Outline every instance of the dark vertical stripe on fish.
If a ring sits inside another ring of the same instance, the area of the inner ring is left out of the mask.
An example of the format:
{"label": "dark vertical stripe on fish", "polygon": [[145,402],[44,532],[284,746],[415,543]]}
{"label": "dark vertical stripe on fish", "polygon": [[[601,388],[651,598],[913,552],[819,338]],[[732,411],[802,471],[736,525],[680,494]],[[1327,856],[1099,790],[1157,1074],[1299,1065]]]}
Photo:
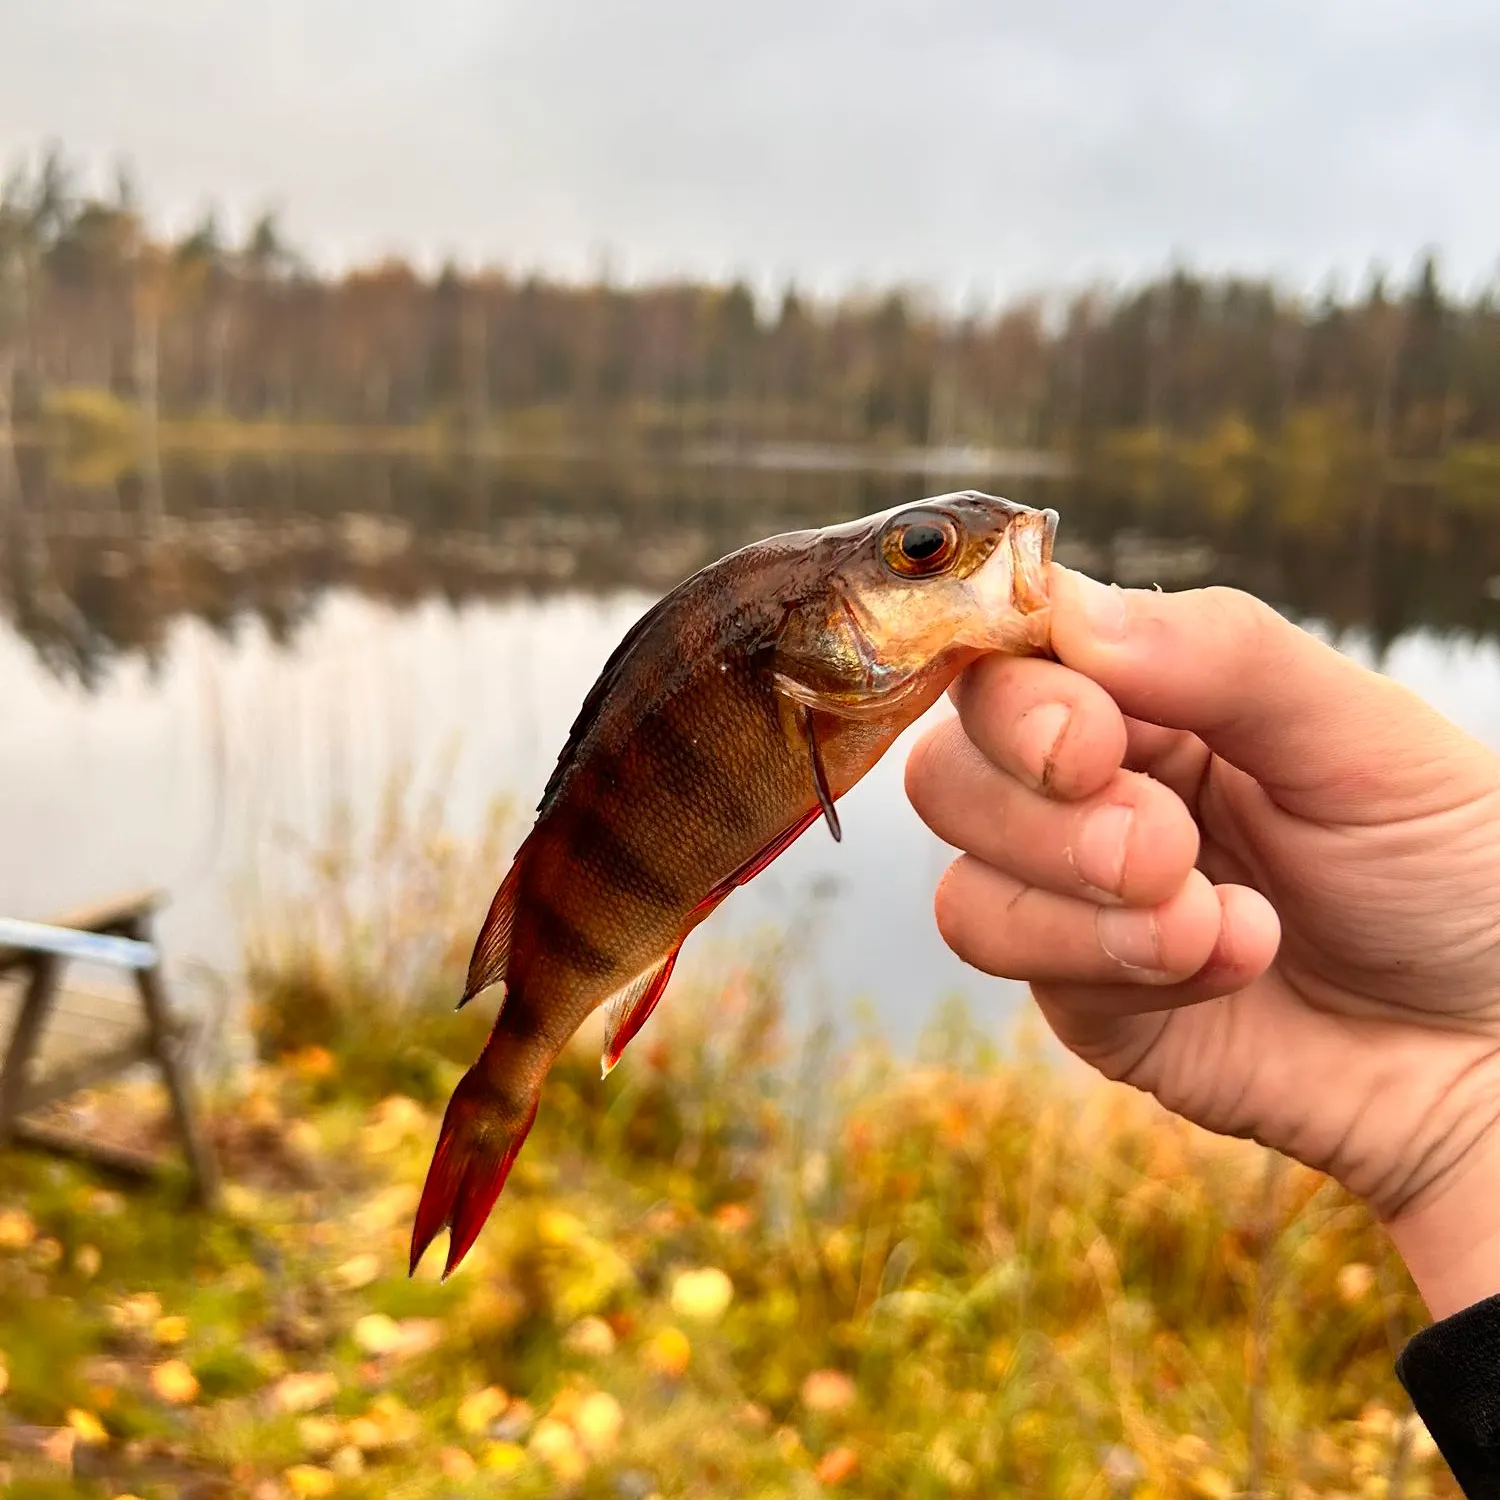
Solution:
{"label": "dark vertical stripe on fish", "polygon": [[701,751],[693,737],[679,729],[669,713],[659,713],[644,724],[635,750],[647,763],[658,786],[680,804],[693,810],[699,819],[717,821],[721,826],[736,829],[752,826],[756,811],[727,771],[721,759]]}
{"label": "dark vertical stripe on fish", "polygon": [[671,911],[681,905],[685,895],[667,876],[652,868],[644,856],[647,849],[638,849],[614,827],[604,808],[590,801],[581,800],[570,812],[567,833],[568,844],[575,857],[597,868],[608,882],[619,891],[654,907]]}
{"label": "dark vertical stripe on fish", "polygon": [[536,891],[529,894],[527,910],[543,948],[561,959],[577,973],[608,974],[616,961],[597,947],[581,929]]}

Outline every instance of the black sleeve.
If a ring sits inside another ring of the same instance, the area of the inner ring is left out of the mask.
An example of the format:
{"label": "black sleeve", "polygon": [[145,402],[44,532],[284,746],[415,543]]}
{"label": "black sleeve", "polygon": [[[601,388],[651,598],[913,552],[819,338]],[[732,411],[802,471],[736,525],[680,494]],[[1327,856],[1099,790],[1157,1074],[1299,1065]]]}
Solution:
{"label": "black sleeve", "polygon": [[1493,1296],[1434,1324],[1414,1337],[1397,1358],[1396,1373],[1450,1468],[1469,1500],[1500,1500],[1500,1295]]}

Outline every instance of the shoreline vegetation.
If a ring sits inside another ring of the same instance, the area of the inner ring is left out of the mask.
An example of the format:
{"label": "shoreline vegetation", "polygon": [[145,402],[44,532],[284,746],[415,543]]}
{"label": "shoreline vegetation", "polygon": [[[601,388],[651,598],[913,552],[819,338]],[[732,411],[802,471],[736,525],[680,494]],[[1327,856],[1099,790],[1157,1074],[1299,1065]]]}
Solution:
{"label": "shoreline vegetation", "polygon": [[[19,1500],[428,1496],[651,1500],[847,1496],[912,1500],[1021,1494],[1083,1500],[1197,1500],[1457,1497],[1391,1369],[1396,1350],[1425,1319],[1413,1287],[1369,1215],[1332,1186],[1249,1143],[1210,1138],[1128,1090],[1077,1081],[1020,1034],[1002,1047],[953,1007],[940,1015],[913,1057],[895,1057],[876,1034],[790,1036],[781,1011],[781,976],[795,956],[771,941],[681,984],[608,1082],[599,1080],[595,1028],[569,1049],[550,1078],[537,1124],[489,1227],[459,1274],[439,1282],[440,1254],[406,1278],[409,1224],[448,1091],[482,1042],[493,999],[452,1012],[466,944],[513,832],[505,809],[468,845],[431,832],[430,809],[394,795],[363,834],[341,813],[324,848],[245,898],[249,1064],[221,1068],[207,1113],[228,1186],[217,1214],[186,1209],[178,1179],[130,1192],[83,1169],[17,1151],[0,1155],[0,1486]],[[123,1087],[76,1104],[86,1125],[139,1145],[164,1138],[162,1101]]]}
{"label": "shoreline vegetation", "polygon": [[480,426],[438,419],[395,425],[246,420],[211,414],[146,420],[136,407],[102,389],[67,388],[50,392],[38,420],[14,424],[9,435],[13,446],[44,449],[97,483],[148,468],[167,455],[205,462],[255,456],[297,457],[380,456],[493,464],[639,463],[662,467],[719,468],[781,472],[952,476],[955,482],[981,476],[1046,480],[1111,477],[1126,484],[1173,473],[1210,478],[1231,476],[1365,479],[1375,483],[1438,487],[1461,495],[1478,490],[1488,500],[1500,495],[1500,442],[1455,443],[1438,457],[1400,457],[1383,452],[1340,418],[1312,409],[1293,413],[1280,433],[1270,436],[1231,415],[1195,438],[1152,428],[1110,430],[1072,448],[997,447],[973,443],[917,445],[892,437],[851,443],[780,436],[772,412],[748,434],[711,407],[687,416],[644,405],[613,413],[580,435],[569,409],[561,404],[522,410]]}
{"label": "shoreline vegetation", "polygon": [[[1299,472],[1360,467],[1372,473],[1500,488],[1500,278],[1460,291],[1444,283],[1436,253],[1423,253],[1404,274],[1373,264],[1353,289],[1337,274],[1311,295],[1259,277],[1170,265],[1153,278],[977,299],[957,310],[917,285],[866,287],[817,298],[790,282],[771,295],[742,280],[623,282],[607,267],[578,282],[496,264],[425,271],[397,259],[326,272],[301,255],[272,213],[231,229],[215,211],[176,236],[147,221],[128,170],[103,185],[55,146],[17,162],[0,183],[0,450],[8,432],[114,446],[142,465],[148,490],[160,452],[371,450],[449,455],[608,454],[762,462],[989,468],[1002,464],[1153,466],[1167,460],[1209,470],[1265,462]],[[13,482],[0,462],[0,505]]]}

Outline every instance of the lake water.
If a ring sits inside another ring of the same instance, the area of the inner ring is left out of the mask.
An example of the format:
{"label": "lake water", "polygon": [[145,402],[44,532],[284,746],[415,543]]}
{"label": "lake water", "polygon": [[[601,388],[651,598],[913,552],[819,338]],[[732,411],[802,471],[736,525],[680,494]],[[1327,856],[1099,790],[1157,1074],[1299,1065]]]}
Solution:
{"label": "lake water", "polygon": [[[236,969],[243,878],[275,869],[285,837],[319,838],[336,799],[372,813],[394,774],[428,783],[446,766],[448,829],[471,832],[498,795],[532,808],[583,694],[627,625],[671,582],[732,547],[772,531],[840,519],[969,484],[1061,510],[1060,559],[1125,583],[1227,581],[1247,587],[1407,683],[1488,743],[1500,747],[1500,525],[1431,491],[1265,494],[1247,485],[1131,487],[973,474],[899,478],[750,470],[479,469],[372,458],[243,460],[215,469],[168,465],[163,506],[149,505],[133,479],[69,477],[36,453],[22,455],[23,496],[3,520],[0,646],[0,913],[34,918],[138,884],[164,886],[172,898],[160,925],[180,990],[194,995]],[[896,1043],[908,1046],[946,995],[962,992],[979,1018],[1000,1024],[1015,1012],[1021,988],[968,971],[940,943],[931,916],[932,889],[952,853],[925,831],[901,795],[903,744],[842,803],[843,845],[816,828],[694,936],[684,961],[717,962],[717,945],[758,927],[797,925],[808,945],[791,990],[795,1016],[841,1013],[866,1000]],[[492,892],[474,891],[476,924]]]}

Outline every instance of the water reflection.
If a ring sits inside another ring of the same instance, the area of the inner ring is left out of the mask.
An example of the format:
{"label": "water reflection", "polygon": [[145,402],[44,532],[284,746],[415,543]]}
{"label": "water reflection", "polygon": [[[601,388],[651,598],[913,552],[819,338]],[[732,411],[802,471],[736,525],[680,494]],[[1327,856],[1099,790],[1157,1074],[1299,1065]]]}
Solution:
{"label": "water reflection", "polygon": [[53,671],[93,687],[123,655],[156,659],[173,620],[190,615],[225,636],[255,617],[275,641],[289,643],[325,591],[340,586],[403,608],[423,599],[470,600],[635,589],[653,593],[727,550],[774,531],[866,513],[962,482],[974,482],[1063,512],[1060,556],[1105,578],[1170,585],[1208,580],[1238,583],[1300,617],[1368,630],[1380,646],[1417,627],[1481,638],[1500,631],[1500,610],[1487,590],[1500,569],[1500,523],[1432,489],[1335,487],[1307,479],[1304,490],[1239,479],[1135,485],[1040,477],[1015,482],[713,468],[622,469],[589,463],[522,469],[372,456],[242,458],[210,466],[180,460],[167,466],[164,510],[153,514],[131,475],[96,483],[62,474],[44,452],[20,454],[21,494],[1,520],[5,545],[0,608]]}
{"label": "water reflection", "polygon": [[[1389,490],[1378,496],[1263,492],[1243,484],[1140,489],[1055,480],[993,481],[668,469],[629,473],[594,465],[525,472],[366,458],[272,459],[168,468],[163,511],[150,515],[130,480],[69,480],[36,453],[22,455],[22,492],[6,516],[0,639],[0,911],[33,917],[134,882],[167,883],[174,896],[162,932],[176,958],[232,967],[241,878],[276,870],[278,836],[315,837],[336,797],[371,810],[395,767],[428,778],[450,756],[448,814],[455,829],[474,827],[497,792],[533,805],[580,699],[620,634],[666,585],[731,547],[776,530],[848,517],[968,481],[1062,511],[1061,559],[1127,583],[1231,581],[1346,636],[1346,648],[1380,662],[1491,742],[1500,743],[1499,606],[1485,586],[1500,570],[1500,527],[1433,492]],[[949,853],[922,829],[900,795],[901,746],[847,800],[841,848],[815,830],[692,940],[687,959],[758,923],[803,920],[815,945],[797,980],[802,1012],[868,995],[896,1038],[909,1041],[946,991],[961,988],[996,1015],[1017,993],[967,972],[943,947],[930,922],[931,891]],[[490,892],[476,892],[476,923]]]}

